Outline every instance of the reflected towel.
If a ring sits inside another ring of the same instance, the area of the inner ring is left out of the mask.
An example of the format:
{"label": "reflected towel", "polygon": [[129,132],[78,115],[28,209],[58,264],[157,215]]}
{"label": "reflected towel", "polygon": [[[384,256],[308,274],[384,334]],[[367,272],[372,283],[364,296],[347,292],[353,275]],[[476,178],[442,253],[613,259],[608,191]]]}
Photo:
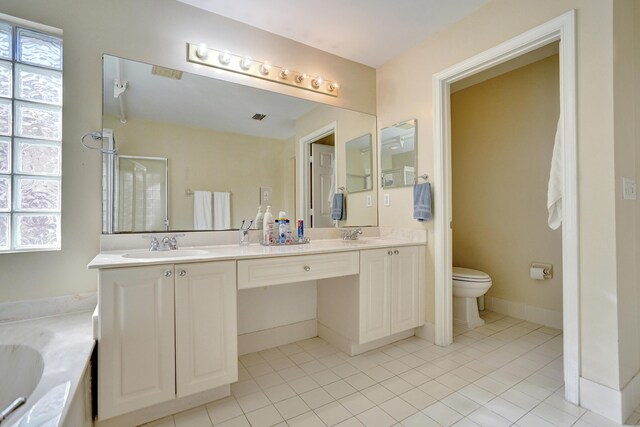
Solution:
{"label": "reflected towel", "polygon": [[563,211],[562,205],[563,191],[563,147],[561,121],[559,118],[556,132],[552,158],[551,165],[547,196],[548,222],[549,227],[554,230],[558,228],[562,223]]}
{"label": "reflected towel", "polygon": [[213,230],[223,230],[230,229],[230,192],[214,192],[214,218],[213,216],[214,224]]}
{"label": "reflected towel", "polygon": [[431,196],[431,184],[427,182],[414,185],[413,192],[413,199],[414,203],[413,212],[413,218],[421,222],[430,220],[432,219]]}
{"label": "reflected towel", "polygon": [[346,220],[346,200],[343,193],[334,193],[331,208],[331,218],[334,220]]}
{"label": "reflected towel", "polygon": [[193,198],[194,196],[194,230],[212,230],[211,192],[207,191],[194,191]]}

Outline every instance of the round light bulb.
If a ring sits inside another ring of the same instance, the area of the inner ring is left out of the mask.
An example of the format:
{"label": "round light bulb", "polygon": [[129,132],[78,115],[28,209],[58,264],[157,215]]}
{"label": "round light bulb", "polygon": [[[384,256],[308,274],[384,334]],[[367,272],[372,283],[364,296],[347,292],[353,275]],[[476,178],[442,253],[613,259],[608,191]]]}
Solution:
{"label": "round light bulb", "polygon": [[269,63],[265,62],[260,65],[259,70],[260,74],[264,75],[264,76],[268,75],[271,69],[271,65]]}
{"label": "round light bulb", "polygon": [[301,83],[306,79],[307,75],[303,73],[301,74],[296,75],[295,79],[296,83],[300,84]]}
{"label": "round light bulb", "polygon": [[203,60],[207,58],[208,54],[208,49],[206,44],[204,43],[200,43],[202,44],[199,44],[196,50],[196,55],[198,58]]}
{"label": "round light bulb", "polygon": [[312,86],[316,89],[317,89],[323,84],[324,80],[322,76],[318,76],[312,80]]}
{"label": "round light bulb", "polygon": [[336,82],[330,82],[328,86],[328,89],[331,93],[339,88],[339,84]]}
{"label": "round light bulb", "polygon": [[218,59],[219,63],[223,65],[229,65],[229,64],[231,60],[231,56],[229,52],[230,51],[224,50],[219,54]]}
{"label": "round light bulb", "polygon": [[246,71],[249,70],[252,64],[252,60],[249,56],[245,57],[240,61],[240,68]]}
{"label": "round light bulb", "polygon": [[291,70],[286,69],[282,69],[279,74],[279,76],[280,78],[285,80],[289,77],[290,71]]}

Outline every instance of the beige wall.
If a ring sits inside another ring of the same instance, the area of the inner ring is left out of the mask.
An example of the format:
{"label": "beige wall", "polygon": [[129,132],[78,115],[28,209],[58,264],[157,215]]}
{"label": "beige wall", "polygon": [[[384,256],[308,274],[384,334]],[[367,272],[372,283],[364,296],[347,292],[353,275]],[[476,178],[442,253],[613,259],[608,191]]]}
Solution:
{"label": "beige wall", "polygon": [[185,196],[185,190],[227,191],[231,193],[231,228],[239,228],[243,220],[254,219],[259,205],[259,186],[272,187],[272,211],[294,213],[293,196],[296,182],[289,179],[293,172],[288,160],[295,155],[293,141],[253,137],[246,135],[218,132],[213,130],[131,118],[123,125],[117,117],[107,116],[103,122],[104,127],[113,129],[119,153],[125,155],[168,157],[169,173],[169,208],[170,228],[174,230],[193,230],[193,196]]}
{"label": "beige wall", "polygon": [[[102,54],[106,53],[186,71],[220,78],[370,113],[375,113],[375,70],[286,39],[172,0],[50,0],[46,1],[2,0],[0,12],[62,29],[64,33],[64,91],[62,205],[62,250],[57,252],[0,255],[0,302],[92,291],[96,289],[96,273],[87,271],[86,264],[98,253],[101,227],[101,160],[98,152],[82,149],[78,141],[81,134],[102,128]],[[334,98],[257,79],[251,81],[236,74],[224,73],[185,62],[187,41],[205,42],[212,47],[224,48],[277,64],[286,64],[293,69],[320,74],[341,83],[341,97]]]}
{"label": "beige wall", "polygon": [[[337,110],[320,106],[298,119],[296,123],[296,141],[335,122],[336,129],[335,136],[336,166],[338,172],[336,188],[346,185],[346,156],[345,143],[367,133],[371,133],[373,142],[376,140],[376,117],[349,110]],[[347,217],[345,221],[340,221],[339,226],[375,226],[378,222],[377,211],[375,207],[377,203],[377,191],[375,187],[371,190],[347,194]],[[299,144],[296,148],[299,169],[302,165],[302,155]],[[372,196],[372,207],[366,207],[366,196]],[[377,182],[377,171],[373,170],[372,182]],[[376,150],[373,152],[373,164],[376,165]],[[296,217],[301,217],[298,211]],[[299,194],[301,189],[297,188]]]}
{"label": "beige wall", "polygon": [[[579,254],[581,357],[581,376],[618,390],[620,386],[618,351],[618,321],[615,190],[613,100],[613,0],[496,0],[488,3],[475,13],[456,23],[388,62],[377,70],[377,98],[379,126],[383,127],[411,117],[418,118],[418,174],[433,174],[432,75],[550,20],[572,9],[576,9],[578,174],[579,212]],[[391,196],[391,207],[384,207],[379,203],[380,224],[384,226],[395,225],[428,229],[430,244],[426,265],[433,267],[433,222],[421,223],[411,220],[411,188],[383,190]],[[427,268],[427,321],[434,322],[434,283],[433,268]],[[437,192],[438,183],[432,181]],[[435,216],[440,208],[435,206]]]}
{"label": "beige wall", "polygon": [[[551,230],[547,224],[548,213],[546,207],[547,185],[559,112],[559,78],[558,55],[550,57],[454,93],[451,97],[452,131],[453,265],[486,271],[491,277],[493,283],[487,295],[550,310],[562,311],[562,251],[561,230]],[[540,281],[531,279],[529,275],[530,264],[535,261],[554,264],[554,279]]]}

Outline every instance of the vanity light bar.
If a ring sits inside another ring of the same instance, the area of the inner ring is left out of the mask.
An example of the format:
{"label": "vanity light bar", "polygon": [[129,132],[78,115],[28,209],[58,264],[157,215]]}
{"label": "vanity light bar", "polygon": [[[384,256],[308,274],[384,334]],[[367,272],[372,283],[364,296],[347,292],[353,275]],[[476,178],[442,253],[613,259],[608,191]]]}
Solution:
{"label": "vanity light bar", "polygon": [[327,80],[320,76],[314,76],[270,64],[269,62],[256,61],[247,56],[240,56],[232,54],[227,51],[222,51],[210,48],[203,44],[187,43],[187,61],[238,73],[311,91],[337,97],[339,86],[337,82]]}

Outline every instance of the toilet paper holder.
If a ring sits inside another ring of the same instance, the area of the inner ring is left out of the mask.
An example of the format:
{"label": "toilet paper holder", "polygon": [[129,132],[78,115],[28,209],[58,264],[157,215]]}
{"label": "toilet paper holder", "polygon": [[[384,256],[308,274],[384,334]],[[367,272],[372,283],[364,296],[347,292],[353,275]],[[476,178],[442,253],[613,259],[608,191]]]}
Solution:
{"label": "toilet paper holder", "polygon": [[[541,280],[545,280],[553,278],[553,265],[548,263],[544,263],[532,262],[530,269],[530,277],[536,279]],[[542,277],[540,277],[540,269],[542,273]]]}

